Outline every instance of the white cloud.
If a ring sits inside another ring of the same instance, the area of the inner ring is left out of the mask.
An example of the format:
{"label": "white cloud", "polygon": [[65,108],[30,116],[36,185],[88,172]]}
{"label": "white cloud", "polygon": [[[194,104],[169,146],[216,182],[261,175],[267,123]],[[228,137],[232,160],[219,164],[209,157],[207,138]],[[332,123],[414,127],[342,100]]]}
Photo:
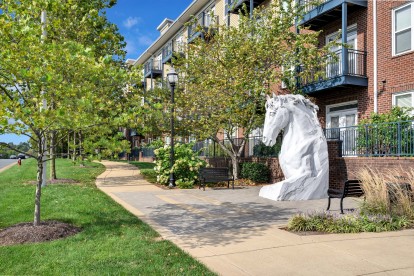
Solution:
{"label": "white cloud", "polygon": [[138,17],[128,17],[127,19],[123,21],[123,25],[127,28],[131,28],[139,23],[141,19]]}

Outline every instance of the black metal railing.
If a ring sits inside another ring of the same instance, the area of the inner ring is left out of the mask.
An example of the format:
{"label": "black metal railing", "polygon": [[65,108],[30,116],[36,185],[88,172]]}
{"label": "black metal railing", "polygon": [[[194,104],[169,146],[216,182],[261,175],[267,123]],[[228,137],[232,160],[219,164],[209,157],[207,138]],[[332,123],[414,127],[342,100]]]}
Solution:
{"label": "black metal railing", "polygon": [[331,1],[329,0],[316,0],[318,1],[312,0],[299,0],[299,6],[303,7],[303,11],[305,14],[310,12],[310,11],[314,9],[320,5],[326,2]]}
{"label": "black metal railing", "polygon": [[162,58],[165,59],[167,57],[171,56],[173,52],[173,45],[172,41],[169,41],[164,47],[162,50]]}
{"label": "black metal railing", "polygon": [[342,156],[414,156],[414,121],[402,121],[400,122],[374,124],[367,124],[355,126],[324,129],[325,135],[328,140],[338,140],[342,141]]}
{"label": "black metal railing", "polygon": [[141,148],[140,150],[142,153],[142,157],[155,157],[154,150],[153,148]]}
{"label": "black metal railing", "polygon": [[153,59],[144,64],[144,75],[146,75],[152,71],[157,70],[157,71],[161,71],[162,69],[162,64],[161,60],[157,60]]}
{"label": "black metal railing", "polygon": [[174,41],[172,45],[173,51],[173,53],[180,53],[178,54],[184,53],[185,45],[185,43],[181,41]]}
{"label": "black metal railing", "polygon": [[209,28],[219,23],[219,17],[214,15],[212,15],[208,12],[203,12],[196,17],[196,21],[188,27],[188,38],[191,39],[196,34],[200,32],[207,32]]}
{"label": "black metal railing", "polygon": [[[235,151],[238,151],[242,145],[244,138],[233,138],[232,141],[225,139],[220,141],[221,146],[218,143],[211,139],[200,141],[194,144],[193,150],[199,152],[199,156],[210,157],[223,157],[228,156],[222,147],[223,146],[229,149],[233,146]],[[273,157],[277,156],[280,150],[281,141],[281,137],[278,137],[278,140],[275,146],[271,147],[265,146],[262,141],[262,136],[252,136],[246,139],[244,147],[242,151],[242,157]]]}
{"label": "black metal railing", "polygon": [[[326,59],[324,63],[317,67],[312,68],[310,72],[300,79],[301,86],[305,86],[311,84],[334,78],[340,76],[350,76],[367,77],[367,71],[366,66],[367,62],[367,55],[365,51],[361,51],[353,49],[342,49],[333,53],[328,57]],[[345,67],[343,63],[343,51],[346,51],[347,60],[347,66]],[[306,70],[306,68],[301,68],[301,71]]]}

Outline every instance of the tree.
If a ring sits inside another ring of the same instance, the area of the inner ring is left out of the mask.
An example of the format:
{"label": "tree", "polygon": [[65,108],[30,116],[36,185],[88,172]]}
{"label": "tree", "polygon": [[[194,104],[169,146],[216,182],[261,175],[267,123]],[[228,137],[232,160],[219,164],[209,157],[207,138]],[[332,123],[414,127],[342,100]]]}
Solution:
{"label": "tree", "polygon": [[[67,19],[63,16],[51,16],[48,21],[47,29],[52,39],[41,39],[42,29],[40,22],[41,10],[56,15],[61,10],[72,9],[76,8],[72,1],[21,1],[5,0],[0,2],[0,23],[1,27],[0,32],[0,81],[0,133],[11,133],[27,135],[36,146],[34,149],[36,154],[30,154],[37,159],[37,182],[35,200],[34,225],[40,225],[40,205],[43,164],[42,160],[46,152],[43,144],[47,137],[57,131],[82,130],[100,126],[109,127],[120,122],[122,117],[112,118],[122,113],[122,107],[116,104],[125,98],[124,86],[136,75],[122,67],[120,62],[114,61],[111,56],[101,56],[99,48],[95,48],[91,42],[89,47],[67,37],[57,36],[59,27],[65,25],[71,18]],[[102,34],[109,43],[121,43],[116,38],[111,42],[112,34],[104,32]],[[94,11],[88,13],[91,21],[99,21],[99,14]],[[44,109],[42,104],[44,100],[53,104],[53,108]]]}
{"label": "tree", "polygon": [[[198,39],[189,45],[186,53],[186,57],[176,62],[181,75],[180,83],[181,93],[177,93],[177,113],[183,120],[180,124],[188,127],[199,139],[209,138],[217,142],[232,160],[234,178],[239,177],[239,160],[249,134],[253,130],[263,124],[265,95],[270,93],[272,84],[284,82],[291,93],[301,93],[296,81],[302,78],[307,78],[314,74],[320,64],[326,62],[330,44],[322,48],[318,47],[318,32],[312,32],[302,28],[297,32],[293,24],[295,20],[299,20],[304,12],[302,6],[297,6],[295,1],[272,1],[267,8],[256,8],[252,18],[241,14],[238,26],[216,25],[205,32],[205,39]],[[240,140],[232,139],[231,134],[238,128],[244,129],[244,138]],[[217,133],[222,133],[229,143],[229,145],[219,140]]]}

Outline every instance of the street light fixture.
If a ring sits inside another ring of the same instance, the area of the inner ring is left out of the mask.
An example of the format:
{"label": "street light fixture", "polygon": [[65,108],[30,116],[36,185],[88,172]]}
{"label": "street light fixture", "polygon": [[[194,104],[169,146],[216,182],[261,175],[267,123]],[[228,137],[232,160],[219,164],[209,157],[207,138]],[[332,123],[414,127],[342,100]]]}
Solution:
{"label": "street light fixture", "polygon": [[174,159],[174,92],[175,86],[178,81],[178,74],[176,73],[174,68],[171,68],[168,74],[167,75],[167,79],[170,85],[171,89],[171,129],[170,160],[170,173],[169,188],[172,188],[176,186],[175,183],[174,175],[173,171]]}

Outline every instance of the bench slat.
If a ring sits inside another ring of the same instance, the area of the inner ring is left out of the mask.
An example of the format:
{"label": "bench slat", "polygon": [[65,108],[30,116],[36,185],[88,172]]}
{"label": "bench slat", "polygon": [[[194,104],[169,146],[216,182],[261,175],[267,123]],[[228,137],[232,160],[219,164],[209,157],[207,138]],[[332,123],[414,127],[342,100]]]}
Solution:
{"label": "bench slat", "polygon": [[343,189],[328,189],[328,205],[327,210],[329,210],[330,206],[330,202],[331,198],[341,198],[340,204],[341,212],[342,214],[343,212],[343,199],[346,197],[359,197],[365,194],[364,193],[364,192],[361,185],[361,181],[359,180],[349,180],[345,181]]}
{"label": "bench slat", "polygon": [[204,190],[205,190],[205,183],[214,183],[227,181],[228,183],[228,189],[229,187],[229,182],[232,181],[232,186],[234,190],[234,179],[233,177],[229,175],[229,169],[227,168],[203,168],[199,170],[200,184],[200,189],[202,185]]}

